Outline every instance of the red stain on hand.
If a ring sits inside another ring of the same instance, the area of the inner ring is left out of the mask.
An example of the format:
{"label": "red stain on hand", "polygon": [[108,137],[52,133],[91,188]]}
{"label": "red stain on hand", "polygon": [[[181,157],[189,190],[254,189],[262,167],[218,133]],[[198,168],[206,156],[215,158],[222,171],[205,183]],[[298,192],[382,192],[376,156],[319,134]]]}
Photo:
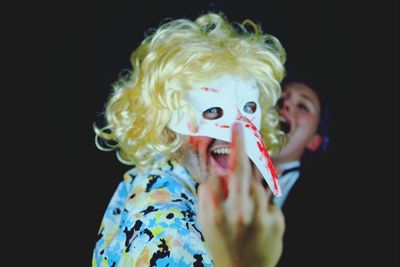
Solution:
{"label": "red stain on hand", "polygon": [[222,176],[220,177],[221,181],[220,179],[220,184],[224,200],[225,199],[226,199],[228,195],[228,178],[230,177],[226,176]]}

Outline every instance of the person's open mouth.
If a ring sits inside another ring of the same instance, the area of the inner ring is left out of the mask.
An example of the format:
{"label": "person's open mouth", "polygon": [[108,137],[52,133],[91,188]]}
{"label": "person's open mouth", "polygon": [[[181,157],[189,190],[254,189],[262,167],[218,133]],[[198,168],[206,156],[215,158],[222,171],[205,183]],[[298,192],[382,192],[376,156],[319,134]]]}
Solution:
{"label": "person's open mouth", "polygon": [[290,132],[291,128],[290,122],[285,118],[281,116],[279,117],[280,121],[280,129],[286,134]]}
{"label": "person's open mouth", "polygon": [[214,140],[211,144],[209,150],[210,155],[214,162],[223,170],[227,170],[229,165],[229,156],[231,152],[230,143],[218,140]]}

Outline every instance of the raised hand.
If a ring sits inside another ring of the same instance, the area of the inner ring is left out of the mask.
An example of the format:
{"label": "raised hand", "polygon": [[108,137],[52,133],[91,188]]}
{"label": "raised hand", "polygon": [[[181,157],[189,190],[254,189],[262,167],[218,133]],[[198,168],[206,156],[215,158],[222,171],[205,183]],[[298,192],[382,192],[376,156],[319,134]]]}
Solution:
{"label": "raised hand", "polygon": [[233,126],[231,155],[229,161],[230,174],[226,177],[211,177],[204,183],[199,186],[199,219],[206,242],[213,257],[214,262],[217,267],[230,266],[276,266],[282,252],[282,240],[285,226],[282,211],[270,202],[271,191],[262,187],[261,181],[262,177],[256,168],[252,168],[244,149],[243,130],[241,124],[237,123]]}

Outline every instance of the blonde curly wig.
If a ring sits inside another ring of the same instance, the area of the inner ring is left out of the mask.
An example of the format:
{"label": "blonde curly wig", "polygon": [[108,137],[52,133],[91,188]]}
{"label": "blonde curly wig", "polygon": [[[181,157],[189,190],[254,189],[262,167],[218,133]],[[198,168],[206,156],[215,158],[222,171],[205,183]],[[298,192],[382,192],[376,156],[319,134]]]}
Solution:
{"label": "blonde curly wig", "polygon": [[174,110],[187,106],[183,97],[186,91],[192,89],[197,83],[211,81],[226,73],[243,77],[251,77],[255,79],[260,90],[260,103],[262,107],[262,126],[260,131],[269,152],[273,154],[279,151],[284,141],[283,133],[278,128],[279,120],[274,106],[281,93],[280,83],[285,74],[284,63],[286,59],[285,51],[278,40],[273,36],[263,33],[260,26],[249,20],[239,23],[230,23],[223,14],[209,13],[199,17],[194,21],[183,19],[172,20],[164,24],[144,39],[140,45],[131,55],[132,69],[127,76],[121,78],[113,84],[113,91],[107,103],[105,113],[106,125],[101,128],[94,126],[97,146],[104,150],[116,150],[119,161],[144,169],[153,163],[157,155],[162,154],[168,157],[181,146],[181,141],[178,135],[167,127]]}

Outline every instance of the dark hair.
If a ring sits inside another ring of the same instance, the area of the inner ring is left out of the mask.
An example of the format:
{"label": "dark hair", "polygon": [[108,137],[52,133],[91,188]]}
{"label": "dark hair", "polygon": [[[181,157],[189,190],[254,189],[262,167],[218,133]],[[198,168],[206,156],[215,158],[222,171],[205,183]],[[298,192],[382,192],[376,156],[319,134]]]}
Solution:
{"label": "dark hair", "polygon": [[320,104],[320,116],[318,125],[317,132],[322,138],[322,142],[319,148],[314,152],[306,150],[302,158],[302,162],[305,161],[309,161],[309,159],[317,154],[326,152],[328,148],[329,142],[329,120],[330,116],[329,107],[326,97],[320,89],[317,79],[311,79],[309,75],[305,75],[304,73],[297,72],[294,74],[288,71],[287,75],[281,84],[282,90],[284,90],[287,85],[293,83],[300,83],[305,85],[311,89],[317,96],[319,100]]}

